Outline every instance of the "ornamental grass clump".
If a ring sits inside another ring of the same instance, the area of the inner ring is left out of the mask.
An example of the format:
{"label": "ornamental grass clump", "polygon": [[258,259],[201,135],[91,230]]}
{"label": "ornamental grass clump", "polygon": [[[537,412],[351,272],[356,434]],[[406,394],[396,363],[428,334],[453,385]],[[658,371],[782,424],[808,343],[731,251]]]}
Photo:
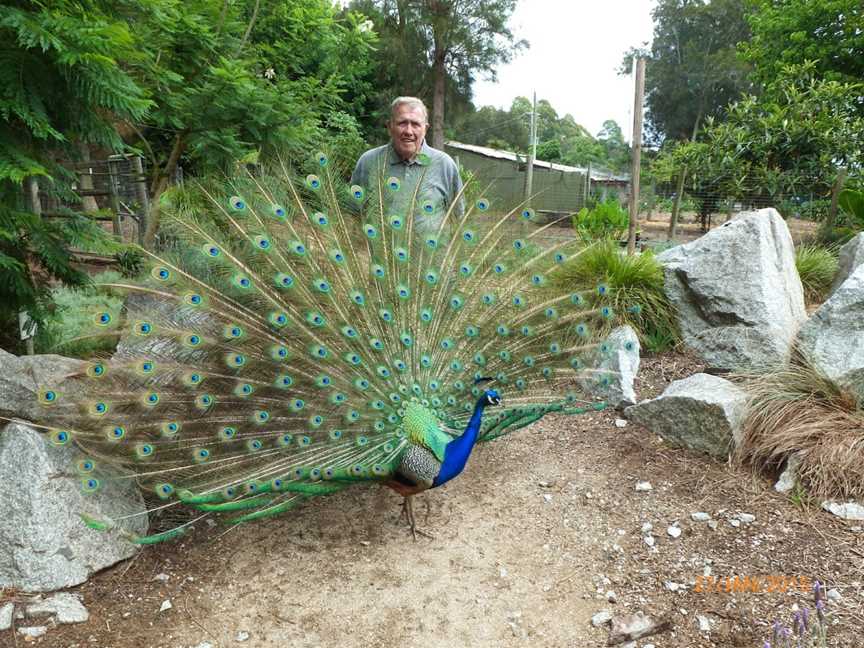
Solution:
{"label": "ornamental grass clump", "polygon": [[744,377],[743,384],[749,395],[742,442],[736,451],[736,459],[760,470],[776,470],[793,454],[798,457],[797,480],[811,495],[828,498],[864,498],[864,413],[854,393],[834,383],[811,365],[799,352],[795,352],[788,366],[761,375]]}
{"label": "ornamental grass clump", "polygon": [[839,265],[837,247],[827,247],[810,244],[805,244],[796,248],[796,267],[804,289],[805,296],[808,302],[817,303],[824,301],[830,289]]}
{"label": "ornamental grass clump", "polygon": [[664,277],[662,267],[650,250],[631,257],[623,253],[616,240],[606,239],[588,245],[551,273],[551,282],[558,289],[568,291],[589,291],[600,285],[605,285],[611,297],[612,305],[619,320],[631,325],[636,331],[644,348],[650,352],[657,352],[673,347],[679,340],[676,314],[664,291]]}

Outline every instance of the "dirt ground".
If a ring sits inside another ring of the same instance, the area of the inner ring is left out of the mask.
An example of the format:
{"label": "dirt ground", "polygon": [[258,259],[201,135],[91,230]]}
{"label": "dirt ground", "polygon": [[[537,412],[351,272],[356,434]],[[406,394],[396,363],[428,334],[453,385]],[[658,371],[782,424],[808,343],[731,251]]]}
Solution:
{"label": "dirt ground", "polygon": [[[76,589],[91,614],[88,623],[51,628],[42,638],[30,640],[10,631],[0,634],[0,645],[78,648],[292,647],[297,646],[591,647],[605,645],[609,627],[593,627],[589,619],[601,609],[619,615],[641,610],[669,618],[672,629],[637,641],[638,647],[762,647],[775,617],[790,622],[793,604],[812,605],[810,594],[801,592],[699,592],[700,577],[769,576],[820,579],[842,596],[830,604],[829,646],[862,646],[864,533],[861,527],[773,492],[771,480],[670,446],[636,425],[616,426],[614,411],[574,417],[548,417],[529,428],[478,449],[464,474],[447,486],[417,498],[419,524],[434,537],[413,539],[399,516],[399,498],[385,489],[367,489],[319,499],[290,516],[254,524],[225,533],[221,528],[202,528],[180,541],[146,548],[135,558],[103,572]],[[641,398],[655,396],[670,381],[700,370],[693,358],[668,354],[644,359],[637,388]],[[691,519],[692,512],[708,512],[717,526]],[[733,524],[740,512],[755,516],[754,522]],[[636,491],[637,481],[650,481],[651,491]],[[0,592],[0,603],[24,596]],[[683,532],[675,539],[666,530],[671,524]],[[655,538],[652,548],[643,539],[649,533]],[[700,632],[699,616],[711,629]],[[166,599],[172,608],[159,612]]]}

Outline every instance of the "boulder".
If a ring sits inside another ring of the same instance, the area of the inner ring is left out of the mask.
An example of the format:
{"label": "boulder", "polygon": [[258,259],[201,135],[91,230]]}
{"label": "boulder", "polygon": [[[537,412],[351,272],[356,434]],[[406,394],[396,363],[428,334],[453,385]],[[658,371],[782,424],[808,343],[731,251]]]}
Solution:
{"label": "boulder", "polygon": [[[136,534],[147,533],[148,519],[141,494],[132,480],[118,480],[94,494],[85,494],[81,488],[81,479],[75,470],[76,449],[70,446],[55,447],[46,441],[43,434],[24,424],[12,423],[0,430],[0,483],[4,484],[3,514],[0,518],[0,588],[12,588],[30,592],[53,590],[82,583],[93,573],[135,554],[138,548],[118,533],[120,529]],[[94,531],[85,526],[80,517],[81,512],[100,518],[120,519],[117,532]]]}
{"label": "boulder", "polygon": [[657,257],[664,268],[666,294],[676,307],[683,340],[714,367],[732,369],[762,369],[782,364],[787,358],[796,331],[806,317],[802,285],[796,271],[794,246],[787,225],[776,211],[770,208],[740,215],[693,242],[671,248]]}
{"label": "boulder", "polygon": [[605,341],[607,351],[599,351],[592,360],[593,370],[579,380],[581,386],[592,395],[599,397],[615,408],[622,408],[636,403],[636,397],[633,385],[640,365],[640,343],[634,330],[628,324],[613,330]]}
{"label": "boulder", "polygon": [[807,321],[798,333],[798,348],[813,366],[831,380],[855,393],[860,404],[864,404],[864,265],[860,265]]}
{"label": "boulder", "polygon": [[713,375],[699,373],[670,384],[659,397],[645,401],[625,409],[625,416],[673,443],[720,458],[726,458],[733,446],[740,443],[747,399],[745,392],[731,382]]}
{"label": "boulder", "polygon": [[855,236],[840,249],[838,270],[833,283],[831,291],[832,293],[859,267],[864,264],[864,231]]}

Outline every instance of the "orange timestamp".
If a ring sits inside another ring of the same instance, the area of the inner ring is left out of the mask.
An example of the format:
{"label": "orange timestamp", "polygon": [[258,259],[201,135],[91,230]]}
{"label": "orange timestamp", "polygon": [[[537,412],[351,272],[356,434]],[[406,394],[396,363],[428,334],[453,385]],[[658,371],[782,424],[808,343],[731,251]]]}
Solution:
{"label": "orange timestamp", "polygon": [[814,581],[811,577],[801,576],[767,575],[736,575],[724,577],[704,576],[697,576],[693,589],[696,593],[736,593],[743,592],[766,593],[783,593],[791,591],[812,592]]}

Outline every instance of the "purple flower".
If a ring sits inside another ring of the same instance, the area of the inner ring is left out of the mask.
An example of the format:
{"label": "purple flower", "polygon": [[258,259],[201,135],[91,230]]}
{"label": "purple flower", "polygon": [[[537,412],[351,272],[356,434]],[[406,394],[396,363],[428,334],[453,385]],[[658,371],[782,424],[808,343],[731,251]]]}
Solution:
{"label": "purple flower", "polygon": [[817,600],[816,605],[817,618],[818,618],[820,625],[824,625],[825,621],[825,606],[824,602],[820,599],[821,600]]}
{"label": "purple flower", "polygon": [[809,630],[809,609],[805,607],[802,611],[801,617],[801,621],[803,626],[804,631]]}
{"label": "purple flower", "polygon": [[813,589],[814,597],[815,601],[821,600],[823,596],[823,588],[821,583],[818,579],[814,582]]}
{"label": "purple flower", "polygon": [[764,648],[771,648],[771,644],[767,641],[765,641],[763,647]]}
{"label": "purple flower", "polygon": [[781,631],[781,626],[779,621],[776,619],[772,625],[772,640],[776,646],[779,643]]}

